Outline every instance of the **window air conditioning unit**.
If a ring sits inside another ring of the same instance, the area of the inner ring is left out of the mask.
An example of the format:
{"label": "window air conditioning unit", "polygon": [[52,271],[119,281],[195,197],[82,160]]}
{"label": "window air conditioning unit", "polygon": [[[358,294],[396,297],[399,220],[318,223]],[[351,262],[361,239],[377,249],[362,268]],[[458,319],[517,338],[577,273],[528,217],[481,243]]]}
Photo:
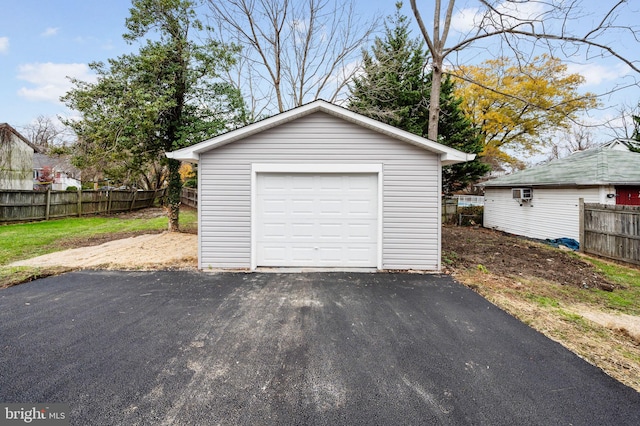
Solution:
{"label": "window air conditioning unit", "polygon": [[532,189],[530,188],[513,188],[512,191],[512,198],[515,199],[523,201],[527,201],[532,199]]}

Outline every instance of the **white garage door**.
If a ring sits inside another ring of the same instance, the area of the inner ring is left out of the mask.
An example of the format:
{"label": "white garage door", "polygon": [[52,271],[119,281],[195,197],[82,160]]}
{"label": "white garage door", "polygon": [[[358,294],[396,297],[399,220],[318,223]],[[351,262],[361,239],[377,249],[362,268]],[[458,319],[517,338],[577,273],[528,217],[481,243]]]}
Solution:
{"label": "white garage door", "polygon": [[259,173],[257,177],[256,212],[256,266],[305,267],[377,267],[377,255],[378,185],[376,174],[290,173]]}

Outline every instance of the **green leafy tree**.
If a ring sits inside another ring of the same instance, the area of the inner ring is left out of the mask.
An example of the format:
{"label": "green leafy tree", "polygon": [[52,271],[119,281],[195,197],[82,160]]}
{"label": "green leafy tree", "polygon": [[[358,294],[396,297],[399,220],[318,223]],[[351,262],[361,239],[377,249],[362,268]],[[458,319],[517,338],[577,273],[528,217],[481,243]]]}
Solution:
{"label": "green leafy tree", "polygon": [[215,41],[195,42],[193,36],[204,28],[196,16],[193,2],[186,0],[133,0],[130,17],[126,20],[127,31],[123,36],[129,43],[142,42],[138,52],[109,60],[108,64],[94,63],[90,65],[98,77],[94,84],[73,79],[75,87],[62,98],[65,103],[82,114],[81,120],[65,122],[79,135],[75,163],[80,167],[99,169],[111,177],[134,182],[142,180],[149,186],[156,187],[168,182],[169,231],[178,231],[181,185],[179,161],[165,158],[164,153],[196,143],[244,123],[246,118],[245,109],[240,93],[219,79],[219,73],[233,62],[234,50]]}
{"label": "green leafy tree", "polygon": [[[421,42],[411,37],[408,18],[400,13],[402,3],[396,3],[396,14],[387,18],[385,24],[385,38],[376,38],[370,52],[363,52],[363,73],[355,79],[350,89],[349,108],[354,111],[423,137],[428,137],[429,127],[429,110],[432,74],[424,68],[429,59]],[[467,153],[478,153],[483,149],[478,131],[464,114],[460,107],[462,100],[454,95],[454,82],[446,76],[441,83],[438,142]],[[488,171],[488,167],[477,159],[471,162],[443,167],[443,192],[450,193],[465,187]]]}

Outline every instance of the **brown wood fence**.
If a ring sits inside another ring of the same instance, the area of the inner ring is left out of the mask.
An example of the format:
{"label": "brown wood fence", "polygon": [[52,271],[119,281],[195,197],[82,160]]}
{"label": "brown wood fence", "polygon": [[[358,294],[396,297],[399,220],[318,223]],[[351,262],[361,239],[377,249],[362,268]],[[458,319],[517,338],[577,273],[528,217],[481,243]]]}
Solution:
{"label": "brown wood fence", "polygon": [[153,206],[156,202],[165,196],[166,187],[158,190],[142,191],[115,190],[103,191],[84,190],[80,191],[30,191],[0,190],[0,223],[20,221],[47,220],[54,218],[99,214],[103,213],[107,214],[135,210]]}
{"label": "brown wood fence", "polygon": [[183,187],[181,195],[181,204],[189,206],[193,208],[198,208],[198,193],[197,189],[193,188],[189,188]]}
{"label": "brown wood fence", "polygon": [[630,206],[595,204],[584,203],[581,198],[580,203],[580,247],[584,252],[634,264],[640,265],[640,207]]}

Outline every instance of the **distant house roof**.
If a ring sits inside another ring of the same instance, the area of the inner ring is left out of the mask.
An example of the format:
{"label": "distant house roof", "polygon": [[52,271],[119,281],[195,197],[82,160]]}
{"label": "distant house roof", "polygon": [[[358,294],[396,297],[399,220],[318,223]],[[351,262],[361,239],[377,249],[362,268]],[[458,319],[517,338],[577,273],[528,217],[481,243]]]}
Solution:
{"label": "distant house roof", "polygon": [[53,156],[51,157],[44,154],[35,153],[33,157],[33,169],[42,169],[45,167],[50,167],[59,172],[63,172],[69,175],[69,177],[79,178],[82,172],[71,164],[69,157],[65,156]]}
{"label": "distant house roof", "polygon": [[559,159],[515,173],[485,182],[483,186],[487,187],[524,186],[576,186],[599,185],[640,185],[640,153],[631,151],[630,147],[640,148],[640,143],[627,139],[618,139],[601,146],[582,151],[576,152],[565,158]]}
{"label": "distant house roof", "polygon": [[14,128],[8,124],[6,123],[0,123],[0,131],[8,131],[15,135],[18,138],[31,147],[37,153],[42,152],[41,148],[31,142]]}

